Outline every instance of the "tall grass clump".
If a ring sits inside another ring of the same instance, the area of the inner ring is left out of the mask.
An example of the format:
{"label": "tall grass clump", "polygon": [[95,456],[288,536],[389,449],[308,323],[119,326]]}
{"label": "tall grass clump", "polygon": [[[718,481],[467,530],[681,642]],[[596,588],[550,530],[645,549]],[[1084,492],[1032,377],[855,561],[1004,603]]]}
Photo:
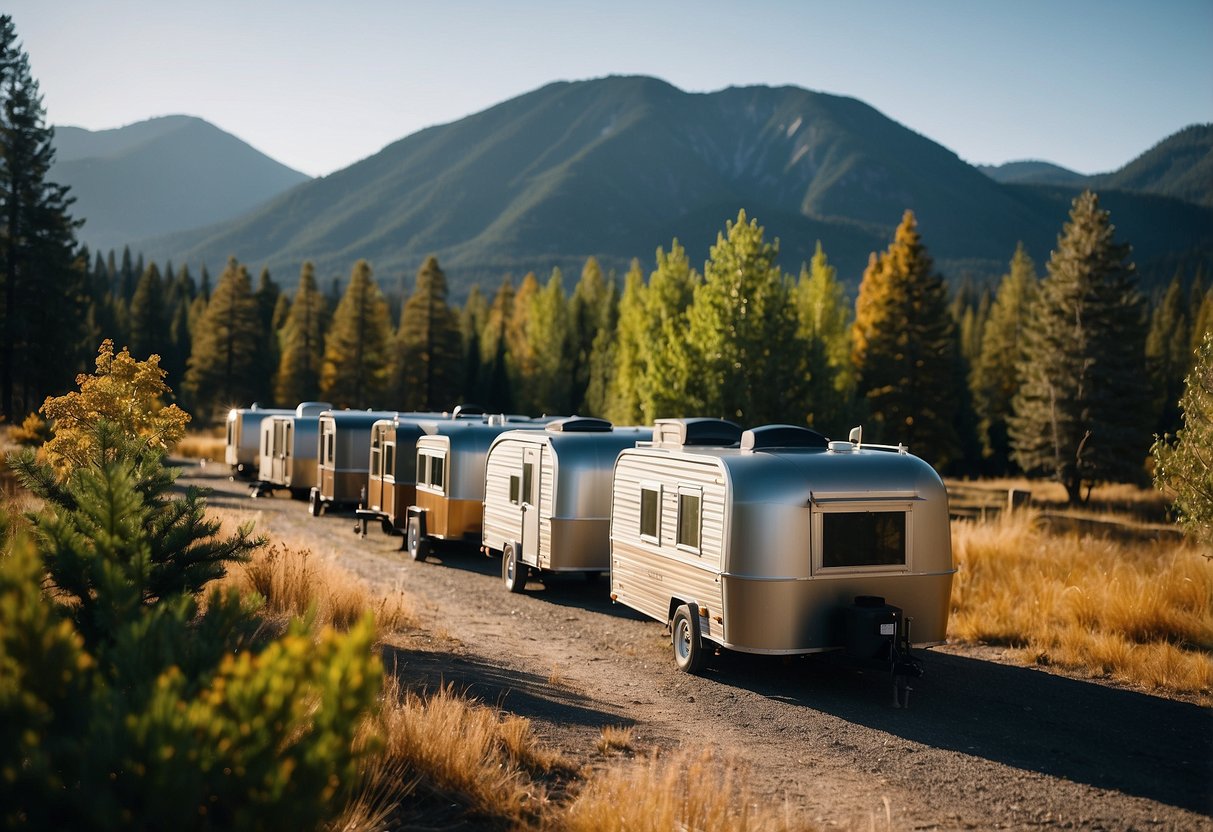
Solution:
{"label": "tall grass clump", "polygon": [[1208,698],[1213,689],[1213,561],[1188,545],[1172,542],[1128,542],[1047,531],[1031,511],[1019,511],[988,522],[961,521],[953,525],[954,551],[958,570],[953,588],[950,636],[960,640],[1009,646],[1025,661],[1168,692]]}

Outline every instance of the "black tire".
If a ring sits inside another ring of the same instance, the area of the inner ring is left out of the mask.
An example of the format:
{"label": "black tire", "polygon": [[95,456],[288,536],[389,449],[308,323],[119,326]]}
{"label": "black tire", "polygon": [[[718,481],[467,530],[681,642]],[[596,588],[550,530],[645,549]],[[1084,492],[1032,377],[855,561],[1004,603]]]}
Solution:
{"label": "black tire", "polygon": [[318,489],[314,489],[309,493],[308,504],[308,511],[311,516],[318,517],[323,513],[323,506]]}
{"label": "black tire", "polygon": [[679,670],[696,675],[702,668],[706,657],[706,652],[700,636],[698,617],[688,605],[681,605],[676,610],[671,625],[671,636],[675,663]]}
{"label": "black tire", "polygon": [[507,543],[503,549],[502,556],[502,576],[506,589],[513,593],[520,593],[524,590],[529,574],[529,567],[519,561],[514,545]]}
{"label": "black tire", "polygon": [[406,533],[406,548],[411,559],[418,562],[425,561],[428,556],[430,546],[427,538],[422,533],[420,517],[414,516],[409,518]]}

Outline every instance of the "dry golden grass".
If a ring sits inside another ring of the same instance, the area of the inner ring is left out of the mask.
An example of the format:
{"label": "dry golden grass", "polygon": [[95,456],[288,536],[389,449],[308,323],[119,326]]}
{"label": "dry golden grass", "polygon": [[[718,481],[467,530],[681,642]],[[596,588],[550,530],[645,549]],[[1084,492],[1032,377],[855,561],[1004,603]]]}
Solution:
{"label": "dry golden grass", "polygon": [[596,746],[598,751],[604,755],[619,751],[633,751],[633,728],[629,726],[604,726],[601,731],[601,735]]}
{"label": "dry golden grass", "polygon": [[220,586],[233,587],[243,594],[255,592],[265,599],[263,614],[272,618],[286,618],[314,614],[316,626],[330,625],[339,629],[348,629],[367,612],[373,612],[380,637],[415,626],[416,618],[410,604],[402,592],[384,596],[373,593],[364,582],[337,566],[315,557],[310,550],[275,543],[256,552],[250,562],[230,568],[227,576],[218,582]]}
{"label": "dry golden grass", "polygon": [[668,832],[672,830],[694,830],[698,832],[769,832],[812,828],[794,819],[788,807],[759,806],[748,791],[743,774],[727,761],[709,753],[685,751],[668,759],[650,757],[645,760],[621,764],[599,773],[585,784],[577,796],[548,828],[572,832]]}
{"label": "dry golden grass", "polygon": [[392,826],[435,828],[473,820],[485,825],[516,828],[536,826],[552,809],[549,785],[572,775],[572,766],[560,755],[545,748],[535,738],[528,720],[504,714],[456,695],[449,687],[427,697],[404,690],[395,677],[388,675],[381,707],[370,728],[382,739],[383,750],[367,771],[340,829],[372,829],[385,812],[392,814]]}
{"label": "dry golden grass", "polygon": [[953,542],[958,571],[953,585],[950,637],[1015,647],[1022,660],[1166,692],[1209,698],[1213,691],[1213,562],[1188,545],[1168,542],[1122,542],[1110,539],[1048,532],[1040,526],[1033,511],[1022,511],[988,522],[960,522],[953,524]]}
{"label": "dry golden grass", "polygon": [[206,459],[214,461],[223,461],[225,457],[226,445],[226,437],[223,433],[190,431],[174,446],[173,453],[178,456],[195,459]]}

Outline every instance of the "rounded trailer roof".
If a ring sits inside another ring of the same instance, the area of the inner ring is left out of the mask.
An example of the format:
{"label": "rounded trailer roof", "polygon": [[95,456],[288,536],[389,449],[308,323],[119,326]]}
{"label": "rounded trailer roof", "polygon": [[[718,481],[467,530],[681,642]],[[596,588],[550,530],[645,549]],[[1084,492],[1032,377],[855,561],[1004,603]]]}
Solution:
{"label": "rounded trailer roof", "polygon": [[355,428],[361,426],[370,426],[378,421],[394,418],[396,413],[392,411],[346,410],[329,410],[321,413],[321,418],[330,419],[337,427],[346,428]]}

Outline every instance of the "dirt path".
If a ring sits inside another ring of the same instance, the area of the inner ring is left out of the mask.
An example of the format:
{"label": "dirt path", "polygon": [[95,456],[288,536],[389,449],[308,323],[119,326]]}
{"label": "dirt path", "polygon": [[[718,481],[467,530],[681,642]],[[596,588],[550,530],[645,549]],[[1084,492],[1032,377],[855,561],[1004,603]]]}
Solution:
{"label": "dirt path", "polygon": [[310,518],[303,504],[282,496],[253,500],[217,466],[194,467],[183,480],[213,487],[210,505],[245,511],[269,537],[306,537],[312,550],[383,588],[402,588],[416,600],[425,628],[459,642],[456,654],[419,648],[390,650],[385,657],[412,684],[454,683],[476,697],[533,720],[544,740],[587,762],[599,759],[593,749],[603,725],[631,725],[639,748],[708,748],[748,769],[755,799],[781,806],[824,827],[884,828],[887,800],[895,829],[950,829],[1039,828],[1213,830],[1213,711],[1185,703],[978,659],[975,653],[956,648],[924,652],[925,676],[915,683],[909,710],[892,709],[890,686],[882,677],[852,673],[809,658],[775,659],[733,654],[716,655],[701,678],[676,671],[662,626],[608,600],[606,579],[591,583],[578,576],[530,582],[524,595],[510,595],[501,584],[498,562],[468,548],[442,548],[426,563],[412,563],[392,539],[375,529],[359,540],[349,514]]}

